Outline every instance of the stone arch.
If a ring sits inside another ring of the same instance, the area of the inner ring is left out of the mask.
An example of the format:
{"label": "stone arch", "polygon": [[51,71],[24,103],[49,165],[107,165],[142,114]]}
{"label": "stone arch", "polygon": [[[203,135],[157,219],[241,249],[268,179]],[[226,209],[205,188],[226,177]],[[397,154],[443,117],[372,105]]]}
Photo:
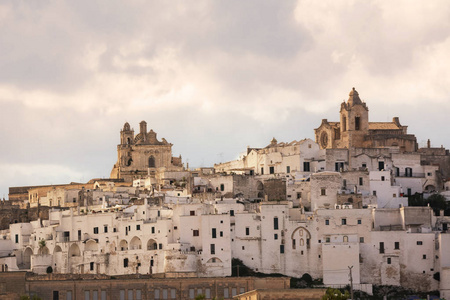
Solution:
{"label": "stone arch", "polygon": [[131,250],[135,250],[142,249],[142,243],[139,237],[135,236],[135,238],[134,236],[130,242],[130,248]]}
{"label": "stone arch", "polygon": [[62,252],[62,248],[58,245],[56,246],[55,247],[53,253],[55,253]]}
{"label": "stone arch", "polygon": [[31,257],[33,254],[33,252],[31,248],[29,247],[27,247],[24,252],[23,255],[23,264],[25,269],[30,269],[31,267]]}
{"label": "stone arch", "polygon": [[81,256],[81,252],[79,246],[75,243],[71,245],[69,249],[69,257],[77,256]]}
{"label": "stone arch", "polygon": [[125,240],[121,240],[119,244],[119,248],[121,251],[125,251],[128,250],[128,242]]}
{"label": "stone arch", "polygon": [[155,157],[152,155],[151,155],[148,160],[148,167],[151,168],[155,168],[156,166]]}
{"label": "stone arch", "polygon": [[437,190],[436,189],[436,187],[434,185],[430,184],[431,185],[427,185],[425,189],[425,190],[429,192]]}
{"label": "stone arch", "polygon": [[98,244],[95,240],[91,239],[87,241],[85,247],[85,251],[98,251]]}
{"label": "stone arch", "polygon": [[299,226],[292,232],[291,237],[291,239],[294,246],[296,238],[296,236],[299,240],[299,246],[304,246],[304,239],[306,239],[306,247],[309,248],[310,248],[311,233],[305,227],[301,226]]}
{"label": "stone arch", "polygon": [[212,257],[214,258],[210,258],[207,262],[208,263],[222,263],[222,259],[221,261],[218,257]]}
{"label": "stone arch", "polygon": [[157,240],[151,239],[147,242],[147,250],[156,250],[158,249],[158,245],[156,241]]}
{"label": "stone arch", "polygon": [[44,247],[40,247],[38,252],[39,252],[40,255],[48,255],[50,252],[47,246],[42,246]]}

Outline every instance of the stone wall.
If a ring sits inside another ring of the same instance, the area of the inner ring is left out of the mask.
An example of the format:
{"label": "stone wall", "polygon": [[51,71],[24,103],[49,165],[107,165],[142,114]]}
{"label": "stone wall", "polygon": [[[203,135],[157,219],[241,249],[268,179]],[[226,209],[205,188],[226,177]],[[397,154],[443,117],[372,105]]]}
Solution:
{"label": "stone wall", "polygon": [[290,277],[270,278],[240,277],[212,278],[156,278],[149,276],[140,276],[115,277],[76,275],[43,275],[27,274],[23,272],[0,273],[0,299],[18,299],[22,295],[36,295],[44,299],[55,299],[55,294],[61,299],[66,299],[70,293],[72,299],[86,299],[86,295],[92,300],[96,294],[98,299],[102,299],[102,294],[106,295],[106,299],[113,300],[119,300],[122,294],[125,299],[136,299],[140,294],[142,299],[158,299],[164,299],[166,295],[168,299],[191,299],[200,294],[209,294],[209,298],[217,298],[232,299],[233,295],[244,293],[251,290],[268,288],[280,290],[289,289]]}

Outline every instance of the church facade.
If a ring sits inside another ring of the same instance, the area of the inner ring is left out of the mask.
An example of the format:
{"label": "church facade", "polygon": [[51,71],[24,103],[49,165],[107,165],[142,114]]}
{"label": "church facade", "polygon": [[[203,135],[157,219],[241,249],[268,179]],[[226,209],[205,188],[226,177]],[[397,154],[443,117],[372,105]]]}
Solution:
{"label": "church facade", "polygon": [[407,152],[414,152],[418,149],[416,137],[407,133],[407,126],[401,125],[398,117],[394,117],[392,122],[369,122],[369,110],[365,102],[361,101],[358,92],[353,88],[349,95],[349,99],[341,104],[340,114],[340,118],[339,122],[329,122],[327,119],[323,119],[321,125],[315,129],[315,140],[322,149],[341,149],[364,148],[398,148],[400,153]]}
{"label": "church facade", "polygon": [[117,147],[118,159],[111,172],[110,178],[117,179],[123,179],[129,181],[150,175],[154,175],[159,170],[181,170],[183,166],[181,156],[177,157],[172,157],[172,148],[173,144],[167,142],[163,137],[161,141],[157,140],[157,135],[153,130],[147,131],[147,123],[143,120],[140,124],[140,132],[136,135],[128,122],[124,124],[123,128],[120,132],[120,143]]}

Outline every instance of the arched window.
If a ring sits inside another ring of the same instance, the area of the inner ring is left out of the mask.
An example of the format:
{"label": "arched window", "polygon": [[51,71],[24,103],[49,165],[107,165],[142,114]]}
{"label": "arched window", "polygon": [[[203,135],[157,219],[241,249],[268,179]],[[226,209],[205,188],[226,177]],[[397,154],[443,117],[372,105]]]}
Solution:
{"label": "arched window", "polygon": [[348,242],[348,236],[344,236],[343,238],[343,242]]}
{"label": "arched window", "polygon": [[148,160],[148,165],[150,168],[154,168],[155,166],[155,160],[154,156],[150,156]]}
{"label": "arched window", "polygon": [[127,139],[127,144],[130,145],[131,144],[131,140],[129,136]]}
{"label": "arched window", "polygon": [[304,240],[305,239],[301,238],[299,244],[300,246],[304,246]]}

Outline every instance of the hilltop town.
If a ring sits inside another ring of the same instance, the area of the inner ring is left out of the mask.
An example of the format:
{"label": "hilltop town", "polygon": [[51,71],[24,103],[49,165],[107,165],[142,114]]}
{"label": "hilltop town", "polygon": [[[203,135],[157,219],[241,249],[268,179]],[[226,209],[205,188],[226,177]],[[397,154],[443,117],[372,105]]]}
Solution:
{"label": "hilltop town", "polygon": [[[426,147],[420,149],[415,135],[395,116],[391,122],[369,122],[369,104],[364,102],[353,87],[347,100],[341,103],[337,121],[322,120],[314,132],[315,138],[281,143],[274,137],[265,148],[248,148],[240,159],[193,170],[172,154],[172,144],[161,138],[142,121],[137,132],[126,122],[121,130],[116,160],[108,179],[93,179],[85,183],[72,183],[60,185],[9,187],[9,201],[1,202],[0,229],[0,264],[4,272],[20,274],[24,271],[59,276],[71,274],[92,276],[92,280],[123,275],[157,277],[158,283],[144,283],[136,278],[107,289],[95,286],[93,282],[73,288],[68,284],[56,283],[42,287],[28,283],[36,294],[58,295],[59,299],[71,299],[79,292],[87,299],[95,299],[115,293],[126,299],[193,299],[197,296],[232,298],[263,286],[286,289],[286,279],[231,279],[236,261],[257,273],[278,274],[296,278],[308,276],[327,287],[343,287],[351,283],[353,289],[372,294],[374,286],[392,286],[425,292],[440,290],[440,298],[450,298],[450,152],[443,147],[433,148],[429,140]],[[175,280],[191,280],[182,287]]]}

